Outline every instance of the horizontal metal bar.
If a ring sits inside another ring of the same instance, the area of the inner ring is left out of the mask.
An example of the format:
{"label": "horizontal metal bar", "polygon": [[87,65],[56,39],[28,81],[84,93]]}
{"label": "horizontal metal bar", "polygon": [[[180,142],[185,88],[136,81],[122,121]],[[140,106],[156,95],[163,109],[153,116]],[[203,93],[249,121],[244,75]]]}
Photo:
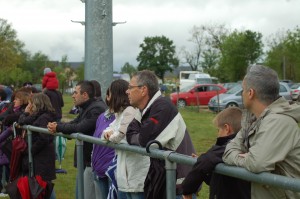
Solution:
{"label": "horizontal metal bar", "polygon": [[[215,171],[217,173],[242,179],[254,182],[273,186],[294,191],[296,192],[300,192],[300,179],[297,179],[265,172],[260,173],[258,174],[252,173],[243,168],[239,167],[231,166],[221,163],[216,166]],[[116,144],[109,142],[102,141],[101,139],[90,136],[84,135],[80,133],[76,133],[69,135],[64,134],[60,133],[53,134],[58,135],[64,137],[73,139],[77,139],[113,148],[137,153],[155,158],[163,159],[167,159],[170,161],[183,164],[192,165],[196,163],[196,158],[176,153],[169,153],[165,151],[157,149],[152,147],[149,154],[147,153],[145,148],[137,146],[125,144]],[[44,133],[51,133],[46,129],[27,125],[22,127],[25,129],[30,129],[28,130]]]}

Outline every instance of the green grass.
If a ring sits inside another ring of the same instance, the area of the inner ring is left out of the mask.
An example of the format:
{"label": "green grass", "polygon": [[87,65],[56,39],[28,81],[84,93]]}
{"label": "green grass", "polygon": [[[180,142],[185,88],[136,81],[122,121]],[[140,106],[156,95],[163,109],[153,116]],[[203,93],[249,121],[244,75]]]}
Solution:
{"label": "green grass", "polygon": [[[214,118],[215,114],[211,112],[204,108],[189,107],[180,110],[181,113],[186,123],[189,132],[198,155],[206,151],[215,142],[216,134],[216,129],[212,123],[212,119]],[[67,148],[65,158],[62,162],[62,168],[67,170],[68,174],[57,174],[57,178],[55,181],[55,190],[57,199],[71,199],[75,198],[75,190],[76,174],[77,170],[73,166],[73,154],[74,150],[75,142],[74,140],[67,140]],[[63,114],[64,120],[74,118],[74,115],[67,114],[73,105],[73,101],[70,95],[64,95],[64,101],[65,105],[63,109]],[[198,198],[203,199],[208,199],[208,188],[205,184],[199,194]]]}

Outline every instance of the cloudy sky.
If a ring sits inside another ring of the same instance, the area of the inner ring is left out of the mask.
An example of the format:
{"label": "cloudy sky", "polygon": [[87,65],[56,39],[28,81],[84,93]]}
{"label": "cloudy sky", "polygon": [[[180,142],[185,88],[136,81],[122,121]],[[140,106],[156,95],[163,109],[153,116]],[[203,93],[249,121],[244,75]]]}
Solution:
{"label": "cloudy sky", "polygon": [[[163,35],[174,41],[178,50],[184,46],[190,46],[189,40],[191,27],[209,24],[226,24],[228,28],[241,30],[248,29],[261,32],[265,38],[281,30],[293,29],[300,24],[300,0],[249,0],[247,1],[239,0],[127,0],[113,0],[113,21],[126,21],[126,24],[118,25],[113,28],[114,56],[114,69],[119,71],[126,61],[133,65],[137,65],[136,58],[140,50],[139,46],[143,41],[144,37],[149,36],[159,36]],[[18,38],[26,44],[25,48],[33,54],[40,51],[49,56],[51,60],[61,60],[62,55],[68,55],[69,61],[82,61],[84,56],[84,26],[77,23],[72,23],[71,20],[84,21],[84,17],[85,5],[79,0],[0,0],[0,18],[6,19],[18,33]]]}

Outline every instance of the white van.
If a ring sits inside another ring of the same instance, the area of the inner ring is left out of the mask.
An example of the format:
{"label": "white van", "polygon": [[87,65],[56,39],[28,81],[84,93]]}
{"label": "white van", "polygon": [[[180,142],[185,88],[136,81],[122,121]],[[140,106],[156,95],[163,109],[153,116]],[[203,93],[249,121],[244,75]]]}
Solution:
{"label": "white van", "polygon": [[211,77],[209,74],[198,71],[180,71],[179,78],[179,83],[180,83],[179,87],[180,91],[185,88],[191,87],[195,85],[196,84],[214,84],[216,79],[215,77]]}

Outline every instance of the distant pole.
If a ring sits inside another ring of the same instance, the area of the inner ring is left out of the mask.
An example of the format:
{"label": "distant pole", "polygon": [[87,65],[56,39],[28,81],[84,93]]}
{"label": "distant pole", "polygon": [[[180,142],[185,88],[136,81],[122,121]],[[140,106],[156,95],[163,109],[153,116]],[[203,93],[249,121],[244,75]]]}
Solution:
{"label": "distant pole", "polygon": [[286,77],[286,62],[285,64],[286,60],[285,62],[285,56],[283,56],[283,78],[285,81]]}
{"label": "distant pole", "polygon": [[85,0],[85,57],[84,80],[97,80],[101,84],[102,92],[102,97],[104,98],[107,89],[112,81],[113,71],[113,56],[112,17],[112,0]]}

